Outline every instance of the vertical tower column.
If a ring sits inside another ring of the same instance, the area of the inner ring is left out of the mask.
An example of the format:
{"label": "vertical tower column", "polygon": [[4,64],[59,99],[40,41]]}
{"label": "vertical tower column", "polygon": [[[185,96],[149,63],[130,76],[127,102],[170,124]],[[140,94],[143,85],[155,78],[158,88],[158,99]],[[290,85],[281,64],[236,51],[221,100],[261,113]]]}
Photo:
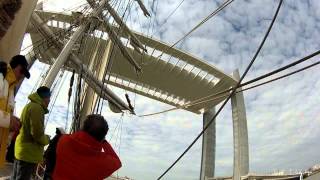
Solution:
{"label": "vertical tower column", "polygon": [[[214,121],[208,128],[203,135],[202,144],[202,154],[201,165],[200,176],[200,180],[204,180],[209,177],[214,177],[215,163],[215,153],[216,139],[215,135],[216,131],[216,122]],[[214,117],[215,113],[215,109],[214,107],[206,111],[203,115],[203,128],[207,125],[210,120]]]}
{"label": "vertical tower column", "polygon": [[[247,123],[245,106],[244,101],[244,97],[242,92],[238,93],[237,93],[231,97],[232,112],[233,124],[233,128],[234,150],[234,160],[233,179],[236,180],[240,180],[242,176],[247,175],[249,171],[249,157],[248,136]],[[238,80],[240,79],[239,71],[235,70],[233,73],[234,78]],[[237,89],[241,91],[241,88]]]}

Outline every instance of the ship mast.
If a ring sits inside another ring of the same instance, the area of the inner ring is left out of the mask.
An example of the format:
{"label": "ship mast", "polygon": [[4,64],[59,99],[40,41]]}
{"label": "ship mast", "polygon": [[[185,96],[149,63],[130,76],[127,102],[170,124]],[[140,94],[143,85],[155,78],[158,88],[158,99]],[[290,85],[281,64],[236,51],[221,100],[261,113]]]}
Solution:
{"label": "ship mast", "polygon": [[[89,87],[93,89],[96,94],[104,99],[107,99],[112,106],[116,108],[118,112],[122,112],[122,110],[128,110],[132,113],[134,113],[133,109],[124,102],[102,83],[101,79],[102,73],[98,73],[100,78],[97,78],[90,68],[83,64],[83,61],[72,52],[77,42],[81,37],[85,36],[87,31],[93,31],[92,27],[97,27],[97,24],[103,23],[102,24],[109,36],[110,41],[118,47],[123,55],[138,73],[141,71],[141,67],[134,59],[130,52],[125,47],[117,34],[113,29],[109,23],[103,12],[107,9],[108,13],[113,17],[119,26],[119,28],[129,36],[130,36],[130,43],[136,51],[141,52],[146,50],[138,39],[131,31],[112,7],[107,0],[103,0],[96,4],[95,1],[89,0],[88,1],[93,11],[87,16],[82,16],[79,20],[80,25],[72,35],[65,45],[61,39],[53,43],[56,48],[55,52],[58,56],[49,71],[44,81],[43,85],[51,88],[59,72],[68,59],[80,69],[84,76],[85,81]],[[32,20],[38,24],[47,37],[51,38],[55,36],[51,30],[35,12],[32,16]],[[92,107],[85,106],[84,112],[89,113],[87,109]],[[144,7],[141,1],[138,1],[140,7]],[[107,64],[105,62],[103,68],[105,68]],[[146,10],[142,9],[146,15]],[[106,50],[110,51],[110,47]],[[94,59],[90,59],[91,62]]]}

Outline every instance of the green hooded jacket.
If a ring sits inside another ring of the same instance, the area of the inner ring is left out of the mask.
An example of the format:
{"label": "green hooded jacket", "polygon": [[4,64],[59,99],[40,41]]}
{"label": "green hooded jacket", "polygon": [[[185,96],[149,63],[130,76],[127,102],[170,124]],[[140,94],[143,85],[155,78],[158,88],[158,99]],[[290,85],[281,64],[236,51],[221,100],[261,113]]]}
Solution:
{"label": "green hooded jacket", "polygon": [[16,140],[15,147],[15,157],[16,159],[31,163],[38,163],[43,161],[43,153],[45,145],[49,144],[49,136],[44,134],[44,115],[49,112],[43,103],[43,99],[36,93],[32,93],[28,98],[32,101],[26,105],[23,110],[21,116],[21,122],[22,126]]}

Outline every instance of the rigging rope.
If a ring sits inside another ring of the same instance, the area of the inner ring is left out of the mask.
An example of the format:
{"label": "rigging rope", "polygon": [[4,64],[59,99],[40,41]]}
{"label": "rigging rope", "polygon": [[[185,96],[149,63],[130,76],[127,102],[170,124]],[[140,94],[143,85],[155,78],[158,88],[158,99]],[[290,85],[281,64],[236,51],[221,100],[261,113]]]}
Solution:
{"label": "rigging rope", "polygon": [[[175,110],[184,108],[199,104],[206,102],[211,101],[224,97],[225,96],[221,96],[217,97],[216,96],[224,94],[230,92],[230,91],[235,88],[232,88],[216,93],[200,98],[191,102],[185,104],[179,107],[177,107],[154,113],[139,115],[139,117],[142,117],[151,116],[168,112]],[[320,50],[317,51],[294,62],[282,67],[253,79],[239,85],[241,86],[238,87],[242,87],[253,83],[266,78],[283,71],[292,67],[296,65],[304,62],[320,54]],[[211,97],[214,99],[207,99]],[[273,78],[276,79],[278,78]]]}
{"label": "rigging rope", "polygon": [[108,143],[109,141],[110,143],[113,138],[115,134],[116,133],[121,121],[122,121],[124,115],[122,112],[120,119],[119,119],[115,128],[112,134],[111,135],[110,140],[109,138]]}
{"label": "rigging rope", "polygon": [[[208,21],[210,19],[216,15],[226,7],[234,1],[235,0],[226,0],[225,2],[221,4],[221,5],[205,18],[193,28],[186,34],[183,37],[178,40],[173,44],[164,51],[166,51],[170,50],[172,48],[182,41],[184,41],[190,34],[196,30],[202,25]],[[164,52],[163,50],[160,55],[158,57],[157,56],[158,60],[163,56]],[[157,47],[155,47],[152,53],[149,58],[150,59],[153,55]],[[172,55],[171,54],[169,61],[172,57]],[[153,23],[152,30],[154,25]],[[152,34],[154,33],[153,31]]]}
{"label": "rigging rope", "polygon": [[82,74],[83,70],[81,67],[81,69],[78,76],[78,81],[77,88],[75,94],[74,111],[73,119],[72,124],[72,132],[75,132],[79,130],[80,128],[80,117],[81,99],[81,91],[83,86],[82,85]]}
{"label": "rigging rope", "polygon": [[217,112],[214,116],[207,124],[203,129],[198,135],[186,149],[173,163],[170,167],[166,169],[164,173],[163,173],[157,178],[158,180],[162,178],[181,158],[185,155],[198,140],[208,128],[215,120],[215,119],[220,113],[224,107],[231,98],[233,94],[235,94],[237,88],[238,88],[242,81],[245,77],[259,54],[270,32],[277,17],[281,7],[283,0],[280,0],[279,3],[278,7],[270,25],[265,35],[256,52],[253,57],[242,76],[241,77],[235,88],[236,89],[233,89],[231,93],[228,97],[223,103]]}
{"label": "rigging rope", "polygon": [[[113,44],[112,43],[111,52],[109,58],[108,57],[109,61],[108,64],[103,76],[103,85],[106,84],[106,77],[108,73],[109,71],[110,73],[110,74],[107,81],[109,81],[111,76],[111,71],[113,63],[113,61],[112,57],[115,49]],[[125,7],[125,9],[121,17],[121,20],[125,23],[128,19],[129,16],[131,12],[130,10],[131,4],[130,0]],[[104,102],[100,96],[97,103],[96,101],[95,107],[96,111],[96,112],[101,114],[103,106],[103,102]],[[122,28],[118,28],[117,32],[115,33],[119,34],[119,33],[121,29]],[[120,6],[121,2],[116,10],[119,11]],[[125,17],[127,12],[128,10],[128,14],[127,17]],[[115,21],[113,18],[113,23],[114,25]],[[102,93],[103,89],[101,89],[101,93]],[[111,14],[110,17],[108,18],[111,18]],[[129,38],[128,41],[129,43]],[[100,113],[99,111],[100,108]]]}
{"label": "rigging rope", "polygon": [[[222,4],[210,14],[199,23],[187,33],[181,38],[174,43],[169,47],[165,50],[167,51],[169,50],[185,39],[192,33],[205,23],[210,19],[213,17],[234,1],[235,0],[227,0]],[[162,56],[164,53],[164,51],[162,51],[162,52],[158,57],[158,58],[162,57]]]}
{"label": "rigging rope", "polygon": [[68,101],[67,112],[65,126],[65,132],[67,132],[67,128],[69,119],[69,114],[70,102],[72,94],[73,84],[74,86],[75,74],[75,70],[73,69],[72,75],[70,79],[68,94]]}
{"label": "rigging rope", "polygon": [[319,62],[314,63],[310,65],[304,67],[292,72],[276,78],[270,80],[256,85],[243,89],[240,91],[239,92],[245,91],[247,90],[261,86],[265,84],[271,83],[271,82],[279,80],[292,75],[310,68],[320,64],[320,60]]}
{"label": "rigging rope", "polygon": [[59,86],[58,91],[55,91],[55,87],[52,88],[52,91],[55,92],[56,92],[53,96],[53,101],[49,104],[51,104],[50,107],[49,113],[47,119],[45,123],[45,128],[46,128],[51,116],[54,106],[64,84],[64,82],[66,78],[66,76],[64,76],[65,71],[64,70],[59,74],[62,74],[62,76],[60,75],[58,80],[57,80],[56,84],[58,84],[59,81]]}
{"label": "rigging rope", "polygon": [[[315,62],[317,63],[314,63],[305,67],[299,69],[295,71],[289,73],[272,79],[255,85],[251,86],[247,88],[245,88],[241,90],[237,90],[236,93],[242,92],[248,90],[264,85],[281,79],[292,75],[302,71],[310,68],[319,64],[319,62]],[[214,97],[214,98],[202,101],[196,103],[189,106],[192,106],[204,103],[211,101],[217,100],[218,99],[223,98],[228,96],[228,94],[223,94],[225,95],[221,95],[217,97]]]}
{"label": "rigging rope", "polygon": [[182,0],[178,5],[165,19],[161,25],[159,25],[159,29],[161,29],[162,26],[167,23],[167,22],[171,17],[179,8],[183,3],[185,0]]}
{"label": "rigging rope", "polygon": [[[121,157],[121,143],[122,135],[123,121],[123,117],[121,121],[120,135],[119,139],[118,152],[118,156]],[[119,178],[119,174],[118,174],[120,170],[119,168],[117,171],[117,178]]]}

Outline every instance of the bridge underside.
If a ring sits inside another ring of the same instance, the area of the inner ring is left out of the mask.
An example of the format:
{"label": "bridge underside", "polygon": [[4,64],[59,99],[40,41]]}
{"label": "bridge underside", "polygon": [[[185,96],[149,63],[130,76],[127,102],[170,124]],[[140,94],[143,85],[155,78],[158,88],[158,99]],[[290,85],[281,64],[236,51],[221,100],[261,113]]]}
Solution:
{"label": "bridge underside", "polygon": [[[110,60],[112,66],[106,79],[107,83],[112,85],[153,99],[173,106],[178,107],[184,104],[215,93],[223,91],[235,85],[237,82],[233,77],[224,73],[217,68],[193,56],[175,48],[170,48],[170,46],[164,43],[137,33],[135,34],[147,49],[148,53],[138,53],[128,42],[128,38],[124,33],[119,33],[121,40],[127,49],[142,68],[142,73],[137,73],[127,60],[122,55],[118,46],[114,45]],[[102,27],[98,27],[95,33],[88,34],[79,40],[78,47],[74,51],[81,59],[84,65],[88,65],[93,56],[103,52],[109,38]],[[35,11],[47,24],[54,32],[65,32],[72,23],[75,17],[71,15],[40,11]],[[218,104],[225,99],[225,96],[220,96],[211,101],[206,102],[187,107],[184,107],[184,109],[198,114],[205,111]],[[44,52],[39,51],[40,56],[38,57],[40,61],[49,64],[53,63],[56,55],[52,53],[53,47]],[[31,36],[32,41],[35,47],[39,41],[43,40],[45,37],[30,23],[28,30]],[[68,68],[74,68],[70,62],[65,65]],[[116,32],[120,32],[117,27],[113,27]],[[100,59],[100,61],[108,61],[108,59]]]}

